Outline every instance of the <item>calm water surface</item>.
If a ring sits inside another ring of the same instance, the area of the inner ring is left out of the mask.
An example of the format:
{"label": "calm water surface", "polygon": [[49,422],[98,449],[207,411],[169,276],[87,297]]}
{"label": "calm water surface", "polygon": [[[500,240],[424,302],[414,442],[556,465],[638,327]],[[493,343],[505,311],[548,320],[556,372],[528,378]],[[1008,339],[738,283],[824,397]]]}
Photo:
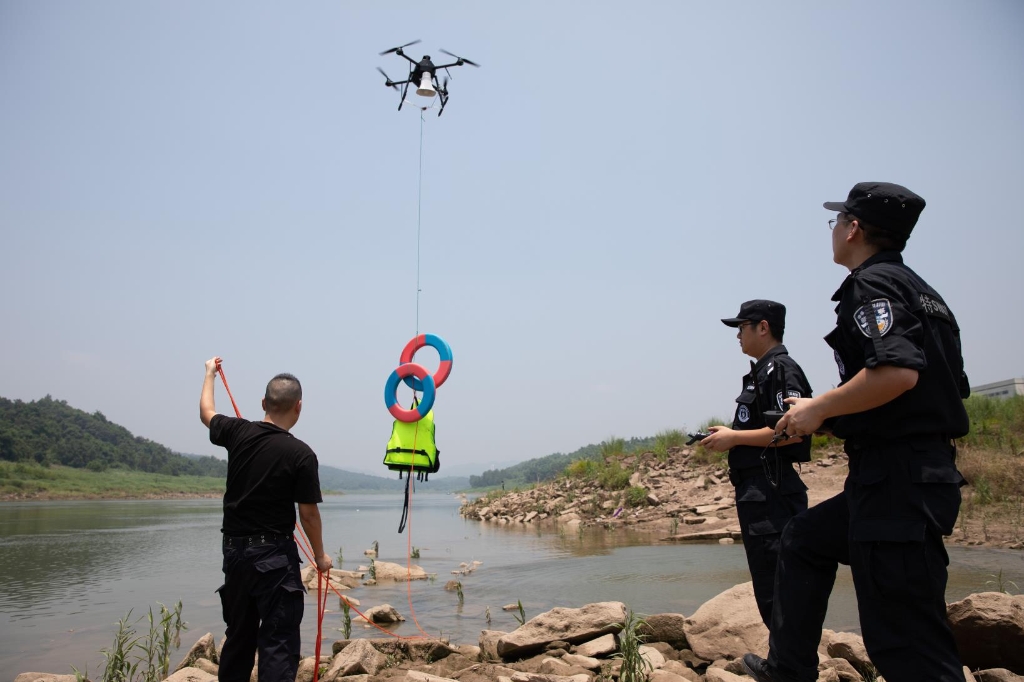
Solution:
{"label": "calm water surface", "polygon": [[[347,593],[361,602],[360,610],[388,602],[408,619],[393,632],[402,635],[430,634],[447,636],[457,643],[476,643],[481,629],[513,630],[518,622],[500,607],[521,600],[528,618],[557,606],[578,606],[604,600],[623,601],[637,613],[692,613],[700,604],[729,587],[749,579],[741,545],[660,545],[649,535],[595,531],[561,534],[554,528],[511,527],[467,521],[459,517],[457,496],[416,492],[409,525],[402,535],[397,534],[402,495],[350,495],[331,497],[321,506],[327,551],[336,557],[341,547],[344,559],[341,568],[352,570],[366,563],[363,551],[378,541],[381,560],[404,564],[411,545],[422,552],[416,563],[437,579],[406,584],[359,587]],[[98,651],[111,645],[118,620],[133,609],[133,620],[161,602],[170,606],[181,599],[189,629],[182,638],[185,649],[207,631],[219,641],[224,629],[216,589],[222,582],[220,547],[220,500],[5,503],[0,506],[0,682],[7,682],[26,670],[69,674],[73,665],[97,678],[104,660]],[[1024,586],[1024,554],[1012,551],[952,548],[948,601],[979,591],[1002,569],[1003,578]],[[826,627],[857,631],[858,623],[849,570],[841,567]],[[311,656],[316,641],[315,592],[308,596],[303,628],[303,653]],[[461,562],[482,561],[475,573],[461,577],[465,603],[443,588]],[[338,598],[331,596],[324,624],[325,642],[341,638]],[[353,637],[385,636],[353,624]],[[176,666],[184,651],[171,656]]]}

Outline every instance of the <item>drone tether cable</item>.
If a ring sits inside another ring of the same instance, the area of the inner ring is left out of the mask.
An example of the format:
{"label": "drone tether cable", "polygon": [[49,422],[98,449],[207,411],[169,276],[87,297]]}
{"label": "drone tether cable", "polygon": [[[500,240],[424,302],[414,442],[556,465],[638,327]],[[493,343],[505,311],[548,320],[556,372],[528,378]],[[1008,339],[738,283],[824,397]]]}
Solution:
{"label": "drone tether cable", "polygon": [[419,336],[419,314],[420,294],[421,290],[420,283],[420,262],[421,226],[422,188],[423,136],[423,125],[424,121],[423,108],[420,112],[419,159],[418,196],[417,227],[416,271],[416,328],[415,335]]}

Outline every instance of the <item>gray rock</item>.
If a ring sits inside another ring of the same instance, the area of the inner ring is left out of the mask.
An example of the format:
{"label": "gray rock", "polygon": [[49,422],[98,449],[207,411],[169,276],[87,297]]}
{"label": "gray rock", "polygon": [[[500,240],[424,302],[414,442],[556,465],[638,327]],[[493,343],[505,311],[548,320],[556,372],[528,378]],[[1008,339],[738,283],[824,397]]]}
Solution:
{"label": "gray rock", "polygon": [[578,654],[567,654],[562,657],[562,661],[572,666],[594,671],[600,670],[602,663],[599,659]]}
{"label": "gray rock", "polygon": [[481,651],[481,661],[497,661],[501,659],[498,652],[498,641],[509,633],[501,631],[483,630],[480,634],[479,641],[479,647]]}
{"label": "gray rock", "polygon": [[26,672],[20,674],[15,678],[14,682],[76,682],[76,676],[72,675],[34,672]]}
{"label": "gray rock", "polygon": [[386,666],[386,657],[374,648],[368,640],[359,639],[352,641],[335,656],[329,669],[321,678],[325,682],[335,682],[338,678],[358,674],[374,675]]}
{"label": "gray rock", "polygon": [[577,646],[575,653],[582,656],[593,657],[602,657],[610,655],[617,651],[617,644],[613,634],[607,634]]}
{"label": "gray rock", "polygon": [[640,633],[646,636],[646,642],[665,642],[676,648],[687,648],[685,629],[685,616],[673,613],[652,615],[644,619],[646,624],[640,628]]}
{"label": "gray rock", "polygon": [[840,632],[833,634],[827,647],[828,655],[834,658],[841,658],[846,660],[862,675],[869,678],[875,677],[877,672],[868,655],[861,636],[853,633]]}
{"label": "gray rock", "polygon": [[188,667],[193,667],[197,660],[201,659],[205,659],[213,663],[218,663],[218,656],[215,643],[212,633],[207,633],[194,643],[181,662],[174,668],[173,673]]}
{"label": "gray rock", "polygon": [[831,658],[823,661],[818,666],[819,672],[831,669],[835,671],[840,682],[863,682],[864,678],[854,667],[849,661],[844,658]]}
{"label": "gray rock", "polygon": [[763,657],[767,657],[768,643],[768,631],[761,620],[753,594],[752,583],[747,582],[729,589],[705,603],[690,617],[685,619],[684,626],[687,641],[690,647],[699,657],[708,660],[741,658],[745,653],[752,652]]}
{"label": "gray rock", "polygon": [[584,642],[608,633],[616,632],[625,619],[625,605],[621,602],[602,602],[587,605],[580,608],[556,608],[532,618],[519,628],[499,639],[497,648],[500,656],[504,659],[525,657],[543,649],[546,644],[556,640],[563,640],[574,644]]}
{"label": "gray rock", "polygon": [[176,672],[169,676],[164,682],[216,682],[217,677],[199,669],[189,667]]}
{"label": "gray rock", "polygon": [[1021,682],[1024,678],[1005,668],[991,668],[993,669],[981,670],[975,673],[975,677],[978,682]]}
{"label": "gray rock", "polygon": [[1024,595],[1011,595],[995,592],[968,595],[965,599],[948,605],[947,612],[962,663],[973,670],[1003,668],[1019,675],[1024,674]]}

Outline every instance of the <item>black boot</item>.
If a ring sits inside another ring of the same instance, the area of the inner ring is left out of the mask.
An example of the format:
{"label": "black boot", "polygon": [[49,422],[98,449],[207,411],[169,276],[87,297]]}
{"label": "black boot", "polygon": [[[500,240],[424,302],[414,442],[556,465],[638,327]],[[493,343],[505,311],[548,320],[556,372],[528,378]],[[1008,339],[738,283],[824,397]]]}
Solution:
{"label": "black boot", "polygon": [[758,682],[789,682],[770,669],[766,660],[752,653],[748,653],[743,656],[742,661],[743,667],[749,676]]}

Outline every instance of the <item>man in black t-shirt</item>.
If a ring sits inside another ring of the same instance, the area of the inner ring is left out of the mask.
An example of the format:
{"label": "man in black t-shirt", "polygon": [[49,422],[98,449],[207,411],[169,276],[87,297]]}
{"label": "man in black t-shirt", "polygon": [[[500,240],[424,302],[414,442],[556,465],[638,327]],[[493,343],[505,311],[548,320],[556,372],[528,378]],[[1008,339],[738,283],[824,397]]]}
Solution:
{"label": "man in black t-shirt", "polygon": [[247,682],[251,675],[258,647],[260,682],[294,682],[300,657],[300,625],[303,613],[305,589],[300,578],[298,549],[291,534],[296,522],[295,504],[298,503],[300,521],[311,544],[318,570],[327,573],[333,564],[323,548],[321,520],[317,504],[322,501],[316,454],[304,443],[289,433],[301,414],[301,384],[290,374],[278,374],[268,383],[263,401],[264,417],[259,423],[217,414],[214,401],[214,384],[221,358],[216,357],[207,361],[200,403],[200,419],[209,429],[211,442],[228,450],[228,469],[222,532],[224,584],[219,590],[226,627],[226,639],[220,659],[219,678],[220,682]]}
{"label": "man in black t-shirt", "polygon": [[834,352],[841,381],[838,387],[811,399],[795,399],[776,431],[803,436],[825,429],[844,439],[850,468],[843,492],[794,517],[783,532],[767,661],[749,653],[742,659],[748,673],[759,682],[812,681],[818,679],[818,644],[838,564],[850,564],[865,647],[872,662],[886,680],[964,681],[964,673],[947,617],[945,597],[948,558],[942,536],[951,534],[959,509],[962,478],[955,464],[954,440],[968,433],[969,421],[962,401],[970,392],[962,355],[959,328],[953,313],[936,291],[902,261],[902,252],[926,201],[905,187],[880,181],[855,184],[845,202],[827,202],[824,207],[839,214],[831,221],[833,260],[851,271],[831,300],[836,301],[836,328],[824,338]]}
{"label": "man in black t-shirt", "polygon": [[779,540],[784,527],[793,516],[808,508],[807,488],[793,466],[793,462],[810,461],[810,441],[797,438],[783,440],[772,446],[774,421],[766,419],[766,412],[781,412],[786,397],[810,397],[811,388],[800,366],[791,358],[782,342],[785,329],[786,306],[771,300],[752,300],[742,304],[737,317],[722,319],[723,324],[736,329],[742,352],[755,360],[752,372],[744,376],[732,427],[721,425],[709,427],[711,434],[700,442],[702,446],[720,452],[728,450],[729,474],[735,489],[737,512],[757,605],[764,624],[770,627]]}

